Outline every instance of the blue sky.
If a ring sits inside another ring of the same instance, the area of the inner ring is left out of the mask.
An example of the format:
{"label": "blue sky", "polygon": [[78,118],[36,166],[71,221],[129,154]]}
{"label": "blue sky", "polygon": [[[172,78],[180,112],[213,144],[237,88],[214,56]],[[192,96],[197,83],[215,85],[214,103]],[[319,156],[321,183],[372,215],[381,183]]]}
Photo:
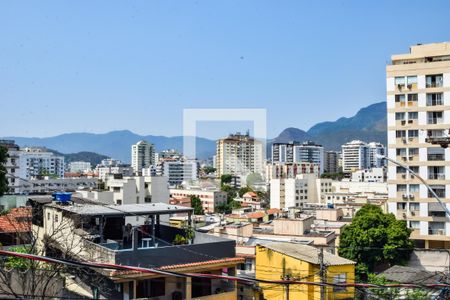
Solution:
{"label": "blue sky", "polygon": [[[275,136],[283,129],[291,126],[306,129],[318,122],[352,115],[360,108],[385,99],[385,66],[391,54],[407,52],[411,44],[450,41],[450,2],[445,1],[185,1],[1,1],[0,7],[0,136],[50,136],[67,132],[105,132],[118,129],[128,129],[140,134],[180,135],[182,131],[182,108],[267,108],[269,137]],[[212,137],[234,130],[244,130],[242,124],[226,126],[211,124],[200,130],[203,136]]]}

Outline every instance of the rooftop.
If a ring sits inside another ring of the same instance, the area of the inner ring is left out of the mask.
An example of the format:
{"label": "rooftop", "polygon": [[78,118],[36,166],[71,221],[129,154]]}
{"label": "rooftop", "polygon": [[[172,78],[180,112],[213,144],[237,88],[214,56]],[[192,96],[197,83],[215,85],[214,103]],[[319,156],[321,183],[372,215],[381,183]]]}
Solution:
{"label": "rooftop", "polygon": [[[319,263],[319,250],[314,247],[305,245],[288,243],[279,242],[277,243],[263,243],[259,245],[261,246],[297,259],[318,265]],[[356,264],[356,263],[352,261],[324,251],[324,263],[329,266],[341,265]]]}
{"label": "rooftop", "polygon": [[89,204],[82,204],[82,205],[75,203],[71,205],[61,205],[57,203],[53,203],[48,205],[50,205],[59,209],[72,213],[80,215],[89,216],[104,215],[102,216],[113,215],[140,215],[157,214],[180,213],[188,213],[193,211],[193,209],[188,207],[164,204],[164,203],[129,204],[119,205],[111,205]]}
{"label": "rooftop", "polygon": [[436,274],[438,273],[423,270],[416,268],[395,265],[381,273],[387,280],[402,283],[419,283],[424,284],[440,282],[444,279],[442,275]]}
{"label": "rooftop", "polygon": [[27,207],[23,207],[19,208],[12,208],[9,213],[4,215],[0,216],[0,233],[10,233],[29,232],[31,229],[31,225],[29,220],[31,217],[31,209]]}

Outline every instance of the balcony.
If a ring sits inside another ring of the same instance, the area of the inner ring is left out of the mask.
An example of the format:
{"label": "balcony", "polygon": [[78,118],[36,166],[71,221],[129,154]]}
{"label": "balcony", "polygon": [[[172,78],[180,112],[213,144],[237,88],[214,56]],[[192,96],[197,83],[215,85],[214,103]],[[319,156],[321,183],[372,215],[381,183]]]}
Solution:
{"label": "balcony", "polygon": [[443,173],[429,173],[428,175],[428,179],[431,180],[445,180],[445,174]]}
{"label": "balcony", "polygon": [[434,124],[442,124],[444,120],[442,117],[438,118],[433,117],[429,117],[427,120],[427,124],[433,125]]}
{"label": "balcony", "polygon": [[445,154],[428,154],[427,156],[427,160],[430,161],[444,161],[445,159]]}
{"label": "balcony", "polygon": [[443,101],[440,97],[440,99],[427,99],[427,101],[426,105],[429,106],[439,106],[444,105]]}
{"label": "balcony", "polygon": [[443,236],[441,235],[446,235],[446,233],[445,229],[435,229],[429,228],[429,232],[428,230],[429,235],[438,235]]}

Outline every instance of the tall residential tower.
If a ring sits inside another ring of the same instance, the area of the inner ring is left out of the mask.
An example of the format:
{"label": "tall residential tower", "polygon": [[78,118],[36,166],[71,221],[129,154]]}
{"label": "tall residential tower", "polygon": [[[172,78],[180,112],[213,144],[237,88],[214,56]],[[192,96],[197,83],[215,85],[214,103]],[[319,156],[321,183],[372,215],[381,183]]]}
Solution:
{"label": "tall residential tower", "polygon": [[[449,209],[450,207],[450,150],[430,143],[433,138],[447,136],[450,126],[450,43],[437,43],[411,46],[409,54],[392,55],[392,63],[387,66],[387,108],[388,130],[388,157],[406,165],[426,181]],[[415,240],[417,247],[432,248],[445,248],[450,249],[450,220],[442,207],[422,183],[405,169],[389,163],[388,170],[388,185],[389,195],[388,210],[400,219],[405,219],[412,230],[411,238]]]}
{"label": "tall residential tower", "polygon": [[148,168],[155,163],[154,160],[154,145],[145,141],[140,141],[135,144],[131,146],[131,150],[132,166],[135,172],[141,172],[143,168]]}

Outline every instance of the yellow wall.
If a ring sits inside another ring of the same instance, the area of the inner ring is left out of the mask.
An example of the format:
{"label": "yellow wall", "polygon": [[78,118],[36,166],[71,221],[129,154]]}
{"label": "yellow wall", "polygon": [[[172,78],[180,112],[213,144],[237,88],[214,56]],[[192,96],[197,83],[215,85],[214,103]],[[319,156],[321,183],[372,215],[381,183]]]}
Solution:
{"label": "yellow wall", "polygon": [[[283,275],[290,275],[293,280],[300,281],[305,281],[320,282],[319,270],[319,266],[311,264],[266,248],[261,246],[257,246],[256,251],[256,278],[268,280],[281,280]],[[290,285],[289,290],[289,299],[320,299],[320,287],[309,285]],[[285,300],[286,287],[278,284],[265,284],[261,283],[260,286],[263,290],[264,299],[271,300]],[[347,273],[347,283],[354,283],[354,265],[343,265],[341,266],[331,266],[327,267],[327,274],[328,282],[332,283],[335,275]],[[354,295],[354,288],[348,288],[343,291],[333,291],[333,287],[326,287],[326,299],[353,299]]]}

